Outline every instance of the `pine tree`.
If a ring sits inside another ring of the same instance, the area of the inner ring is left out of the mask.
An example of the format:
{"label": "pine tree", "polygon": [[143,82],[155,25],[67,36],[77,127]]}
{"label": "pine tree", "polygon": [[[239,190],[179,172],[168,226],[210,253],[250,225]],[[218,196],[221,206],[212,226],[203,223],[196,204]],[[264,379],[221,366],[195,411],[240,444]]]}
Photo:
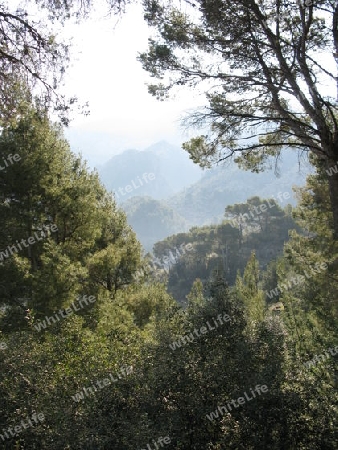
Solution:
{"label": "pine tree", "polygon": [[140,245],[127,223],[125,214],[117,208],[113,200],[100,183],[97,173],[89,171],[80,158],[72,154],[59,126],[51,124],[47,117],[39,111],[32,109],[19,122],[3,130],[0,136],[0,152],[4,159],[8,154],[19,155],[19,159],[0,172],[1,192],[1,222],[0,242],[2,254],[1,271],[8,281],[1,286],[3,304],[22,309],[22,320],[27,308],[38,319],[73,304],[79,294],[97,297],[106,289],[113,295],[132,282],[132,276],[140,261]]}
{"label": "pine tree", "polygon": [[260,280],[260,276],[259,263],[254,252],[252,252],[244,271],[243,278],[238,273],[235,286],[235,291],[246,307],[247,315],[249,321],[255,323],[263,320],[265,310],[265,306],[264,292],[259,288]]}

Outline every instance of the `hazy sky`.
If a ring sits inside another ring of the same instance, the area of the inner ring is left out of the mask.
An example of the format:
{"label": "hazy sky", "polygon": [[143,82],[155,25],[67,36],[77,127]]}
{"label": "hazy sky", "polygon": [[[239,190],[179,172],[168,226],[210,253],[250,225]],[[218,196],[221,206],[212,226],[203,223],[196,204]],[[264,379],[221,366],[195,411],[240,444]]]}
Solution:
{"label": "hazy sky", "polygon": [[[103,9],[91,14],[91,19],[75,26],[68,24],[66,29],[61,30],[61,38],[73,40],[72,64],[65,78],[66,91],[69,96],[77,95],[81,103],[89,102],[91,115],[87,117],[78,115],[73,121],[70,128],[66,134],[74,151],[82,153],[91,166],[104,163],[114,155],[128,148],[142,149],[160,140],[165,140],[176,144],[188,139],[199,131],[189,129],[189,134],[180,127],[180,120],[186,111],[203,105],[204,97],[189,89],[182,88],[177,98],[161,103],[147,93],[146,81],[153,81],[136,59],[138,53],[146,50],[150,32],[143,18],[142,5],[129,5],[126,13],[119,19],[114,16],[106,17]],[[332,94],[332,85],[324,83],[322,87],[323,93],[327,95]],[[325,54],[326,66],[336,66],[331,54],[330,62]]]}
{"label": "hazy sky", "polygon": [[[187,140],[189,136],[180,126],[180,119],[186,110],[202,104],[204,98],[191,92],[183,93],[176,99],[160,103],[148,93],[145,83],[151,79],[136,59],[138,52],[146,50],[149,30],[143,18],[142,6],[133,4],[120,19],[110,17],[98,19],[94,18],[77,26],[68,26],[63,32],[73,40],[72,65],[65,78],[66,92],[70,95],[76,94],[82,102],[88,101],[90,106],[90,117],[77,116],[73,121],[67,135],[76,151],[81,150],[89,161],[104,162],[114,154],[128,148],[142,149],[162,139],[175,143]],[[91,141],[85,138],[88,132],[99,132],[102,138],[97,135],[95,148],[90,149]],[[112,143],[107,149],[107,140]]]}

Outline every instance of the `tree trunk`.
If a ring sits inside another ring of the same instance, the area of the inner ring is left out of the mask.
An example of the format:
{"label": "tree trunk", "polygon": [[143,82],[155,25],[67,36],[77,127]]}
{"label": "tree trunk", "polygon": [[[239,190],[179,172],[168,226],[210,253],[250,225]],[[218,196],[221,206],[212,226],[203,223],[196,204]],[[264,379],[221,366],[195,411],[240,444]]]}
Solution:
{"label": "tree trunk", "polygon": [[330,196],[331,208],[333,215],[334,240],[338,240],[338,162],[327,160],[327,173],[329,185],[329,192]]}

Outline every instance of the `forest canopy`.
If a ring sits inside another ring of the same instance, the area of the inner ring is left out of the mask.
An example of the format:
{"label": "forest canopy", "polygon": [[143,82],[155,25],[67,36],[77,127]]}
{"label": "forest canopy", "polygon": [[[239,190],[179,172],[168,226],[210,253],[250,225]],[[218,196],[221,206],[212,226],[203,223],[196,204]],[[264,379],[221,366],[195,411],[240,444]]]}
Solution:
{"label": "forest canopy", "polygon": [[[96,171],[89,169],[85,161],[73,152],[63,133],[70,102],[58,97],[58,87],[69,58],[66,46],[50,35],[47,25],[27,15],[27,11],[0,4],[0,447],[6,450],[127,450],[164,448],[170,450],[335,450],[337,446],[338,316],[337,171],[327,172],[338,161],[336,99],[320,91],[322,77],[336,83],[335,76],[316,54],[337,52],[338,6],[335,2],[191,0],[181,3],[145,0],[146,20],[158,29],[158,40],[151,40],[149,51],[140,56],[145,68],[164,83],[149,90],[160,97],[173,85],[194,85],[196,81],[211,80],[218,86],[206,93],[211,105],[192,121],[210,121],[210,135],[197,138],[184,145],[196,163],[208,164],[234,154],[242,167],[260,171],[267,157],[295,148],[307,151],[314,170],[304,186],[295,188],[298,204],[281,207],[275,197],[261,198],[253,193],[245,202],[224,206],[224,221],[218,225],[208,225],[170,236],[154,245],[154,255],[145,255],[122,209],[102,184]],[[85,17],[94,2],[80,1],[39,0],[26,2],[27,7],[45,8],[51,24]],[[176,254],[167,270],[148,271],[150,258],[168,260]],[[50,119],[53,108],[60,109],[61,124]],[[125,3],[117,1],[107,5],[119,13]],[[174,73],[172,82],[165,76]]]}

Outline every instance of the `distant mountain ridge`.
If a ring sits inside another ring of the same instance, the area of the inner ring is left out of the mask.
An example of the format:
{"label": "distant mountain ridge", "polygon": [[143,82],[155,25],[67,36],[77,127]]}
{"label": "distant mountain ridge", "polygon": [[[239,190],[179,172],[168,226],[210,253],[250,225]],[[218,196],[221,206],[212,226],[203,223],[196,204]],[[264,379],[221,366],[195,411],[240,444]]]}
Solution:
{"label": "distant mountain ridge", "polygon": [[203,177],[193,185],[185,189],[181,192],[169,198],[166,202],[191,225],[199,226],[219,223],[223,220],[225,207],[232,204],[245,202],[249,198],[256,195],[262,198],[270,198],[277,197],[279,192],[288,192],[290,196],[287,203],[296,204],[292,189],[292,185],[303,185],[307,176],[310,171],[310,166],[300,171],[297,156],[291,153],[288,158],[280,163],[280,176],[276,177],[273,167],[261,173],[254,173],[242,170],[234,163],[224,165],[220,165],[206,171]]}
{"label": "distant mountain ridge", "polygon": [[288,152],[286,158],[280,160],[280,176],[277,178],[274,172],[274,164],[264,172],[258,174],[242,170],[234,163],[228,163],[203,171],[189,159],[188,154],[178,147],[162,141],[140,151],[131,149],[113,157],[97,171],[108,190],[115,192],[116,201],[126,212],[129,222],[136,232],[139,239],[147,251],[151,250],[154,243],[172,234],[186,231],[193,226],[199,226],[222,223],[226,206],[237,203],[244,203],[248,198],[256,195],[262,198],[272,198],[280,192],[287,192],[291,195],[288,203],[295,204],[292,189],[292,185],[303,185],[307,176],[311,171],[310,165],[304,161],[303,168],[299,167],[297,152]]}
{"label": "distant mountain ridge", "polygon": [[[98,172],[102,181],[108,190],[116,193],[116,199],[118,203],[124,202],[132,197],[139,196],[150,196],[157,200],[165,199],[177,193],[182,189],[194,183],[200,179],[202,175],[202,170],[193,163],[189,158],[189,156],[178,147],[163,141],[155,144],[141,151],[132,149],[127,150],[120,154],[113,157],[105,164],[98,169]],[[152,180],[149,180],[149,174],[152,174]],[[144,179],[148,180],[143,182]]]}

